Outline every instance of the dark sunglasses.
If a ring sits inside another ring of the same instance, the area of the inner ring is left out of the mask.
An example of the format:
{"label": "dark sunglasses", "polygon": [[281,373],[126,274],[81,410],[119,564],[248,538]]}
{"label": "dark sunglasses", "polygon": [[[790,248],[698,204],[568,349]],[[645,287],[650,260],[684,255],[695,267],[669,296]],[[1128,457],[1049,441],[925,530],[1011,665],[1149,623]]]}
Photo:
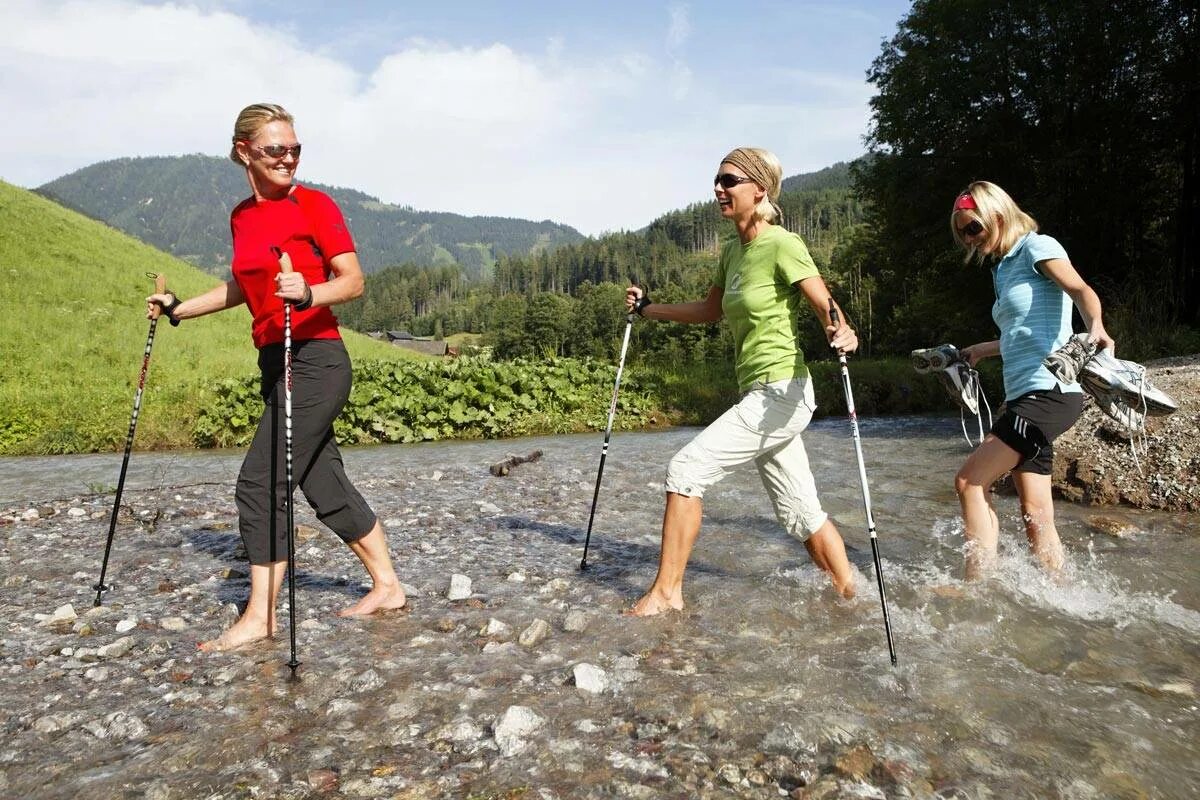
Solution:
{"label": "dark sunglasses", "polygon": [[963,237],[970,236],[974,236],[979,234],[985,230],[984,225],[978,220],[972,220],[971,222],[961,228],[957,228],[959,235]]}
{"label": "dark sunglasses", "polygon": [[714,181],[714,186],[718,185],[727,190],[744,183],[750,183],[755,182],[751,178],[739,176],[729,173],[722,173],[715,176]]}
{"label": "dark sunglasses", "polygon": [[273,144],[269,145],[257,146],[252,147],[261,154],[274,159],[281,159],[289,154],[295,159],[300,158],[302,145],[298,144],[291,146]]}

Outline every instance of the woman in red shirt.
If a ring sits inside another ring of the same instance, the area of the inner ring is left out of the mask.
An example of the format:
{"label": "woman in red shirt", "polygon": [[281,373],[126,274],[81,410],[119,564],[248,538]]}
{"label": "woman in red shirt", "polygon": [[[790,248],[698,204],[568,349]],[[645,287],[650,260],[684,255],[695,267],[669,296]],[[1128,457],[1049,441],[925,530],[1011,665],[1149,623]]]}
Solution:
{"label": "woman in red shirt", "polygon": [[[242,110],[235,125],[230,158],[245,169],[252,194],[230,214],[233,243],[232,280],[197,297],[182,301],[169,293],[149,296],[147,305],[159,304],[174,323],[246,304],[252,316],[252,336],[259,355],[265,411],[239,474],[236,492],[240,530],[251,565],[251,591],[245,612],[229,630],[199,646],[206,651],[226,650],[273,635],[276,626],[275,605],[286,569],[287,547],[285,504],[283,385],[283,303],[292,303],[293,429],[293,461],[299,486],[320,520],[340,536],[363,563],[375,584],[368,594],[340,615],[362,615],[405,606],[406,597],[391,563],[384,531],[375,514],[346,476],[331,425],[348,399],[351,382],[350,362],[330,307],[360,297],[364,281],[352,240],[338,207],[327,195],[293,183],[300,153],[291,115],[277,104],[254,104]],[[289,255],[294,271],[280,272],[279,252]]]}

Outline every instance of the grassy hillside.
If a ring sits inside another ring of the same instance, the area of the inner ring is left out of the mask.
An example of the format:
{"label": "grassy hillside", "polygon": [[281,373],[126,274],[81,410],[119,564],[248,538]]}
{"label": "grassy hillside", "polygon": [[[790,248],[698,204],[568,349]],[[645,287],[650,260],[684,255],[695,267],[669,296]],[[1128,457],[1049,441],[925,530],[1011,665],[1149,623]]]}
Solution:
{"label": "grassy hillside", "polygon": [[[217,284],[216,278],[130,237],[19,188],[0,182],[0,271],[7,287],[0,297],[0,361],[5,366],[0,391],[0,455],[123,450],[148,328],[143,301],[154,285],[146,272],[165,273],[170,288],[187,298]],[[200,407],[212,399],[206,387],[220,379],[256,373],[256,354],[250,339],[248,313],[244,307],[172,327],[164,321],[158,326],[135,444],[137,448],[190,447],[192,426]],[[346,340],[353,358],[410,359],[414,355],[347,331]]]}
{"label": "grassy hillside", "polygon": [[[201,155],[170,157],[124,158],[98,163],[59,178],[37,189],[41,194],[221,276],[227,275],[229,251],[228,215],[234,206],[249,194],[244,173],[227,159]],[[355,237],[364,270],[369,273],[390,265],[412,263],[424,266],[459,264],[468,278],[486,278],[500,255],[536,253],[584,238],[567,225],[497,217],[471,217],[450,213],[423,211],[384,203],[357,190],[326,186],[308,181],[303,170],[298,177],[303,184],[327,192],[338,202]]]}

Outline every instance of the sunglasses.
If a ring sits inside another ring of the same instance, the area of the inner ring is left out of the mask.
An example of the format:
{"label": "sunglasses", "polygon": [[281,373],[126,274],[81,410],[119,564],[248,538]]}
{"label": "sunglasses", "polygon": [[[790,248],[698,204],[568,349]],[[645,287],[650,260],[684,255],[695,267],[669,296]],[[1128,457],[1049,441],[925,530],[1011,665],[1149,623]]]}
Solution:
{"label": "sunglasses", "polygon": [[253,146],[253,149],[265,156],[275,159],[281,159],[290,154],[295,160],[300,158],[302,145],[298,144],[290,146],[272,144],[261,146]]}
{"label": "sunglasses", "polygon": [[971,222],[961,228],[957,228],[959,235],[963,237],[978,235],[985,230],[984,225],[978,220],[972,220]]}
{"label": "sunglasses", "polygon": [[729,173],[722,173],[715,176],[714,181],[714,186],[718,185],[722,188],[727,190],[744,183],[750,183],[755,182],[751,178],[739,176]]}

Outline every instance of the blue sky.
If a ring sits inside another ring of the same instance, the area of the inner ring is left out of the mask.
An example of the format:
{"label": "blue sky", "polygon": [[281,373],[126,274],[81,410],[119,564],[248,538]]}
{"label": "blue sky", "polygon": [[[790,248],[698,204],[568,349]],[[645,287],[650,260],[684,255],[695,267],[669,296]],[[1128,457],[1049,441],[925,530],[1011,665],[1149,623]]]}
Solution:
{"label": "blue sky", "polygon": [[7,121],[0,133],[0,178],[29,188],[102,159],[125,156],[227,151],[233,119],[241,106],[264,99],[282,103],[297,116],[297,137],[306,145],[299,178],[357,188],[391,202],[427,209],[561,221],[589,234],[641,227],[662,212],[711,196],[711,176],[721,155],[739,144],[765,146],[779,154],[787,174],[811,171],[863,153],[871,92],[864,73],[910,4],[891,0],[828,2],[615,2],[582,4],[535,2],[350,3],[338,10],[311,0],[232,0],[170,4],[112,0],[7,0],[0,4],[0,103]]}

